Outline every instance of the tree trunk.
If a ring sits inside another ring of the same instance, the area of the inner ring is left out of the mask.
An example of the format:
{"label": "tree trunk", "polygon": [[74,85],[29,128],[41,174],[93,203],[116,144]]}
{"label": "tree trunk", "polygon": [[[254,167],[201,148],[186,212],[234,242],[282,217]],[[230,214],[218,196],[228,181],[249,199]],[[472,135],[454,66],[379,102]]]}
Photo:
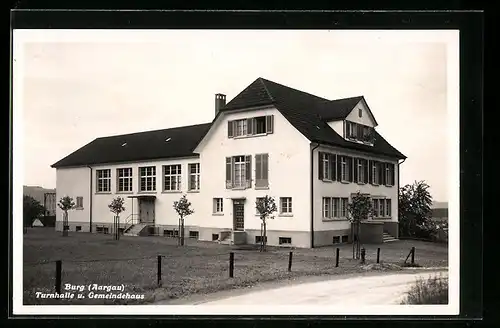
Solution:
{"label": "tree trunk", "polygon": [[[351,232],[352,250],[352,258],[355,259],[355,247],[356,243],[355,238],[356,233],[355,232],[355,227],[354,223],[351,223]],[[357,237],[356,238],[357,240]]]}
{"label": "tree trunk", "polygon": [[180,232],[181,228],[181,218],[179,218],[178,227],[178,245],[181,245],[181,238],[180,240],[181,236]]}
{"label": "tree trunk", "polygon": [[360,244],[361,246],[360,239],[360,222],[357,222],[357,259],[361,258],[360,257],[360,251],[361,249]]}
{"label": "tree trunk", "polygon": [[263,239],[264,247],[264,252],[267,251],[267,231],[266,222],[264,222],[264,235]]}
{"label": "tree trunk", "polygon": [[66,210],[63,215],[63,234],[61,235],[66,236],[68,236],[68,230],[67,232],[68,224],[68,213]]}
{"label": "tree trunk", "polygon": [[182,245],[184,245],[185,238],[184,219],[182,219],[182,240],[181,238],[182,242]]}
{"label": "tree trunk", "polygon": [[117,240],[121,239],[120,238],[120,218],[118,214],[117,216]]}
{"label": "tree trunk", "polygon": [[263,252],[264,246],[263,237],[264,239],[263,234],[263,222],[261,222],[260,231],[260,238],[261,236],[260,243],[260,252]]}

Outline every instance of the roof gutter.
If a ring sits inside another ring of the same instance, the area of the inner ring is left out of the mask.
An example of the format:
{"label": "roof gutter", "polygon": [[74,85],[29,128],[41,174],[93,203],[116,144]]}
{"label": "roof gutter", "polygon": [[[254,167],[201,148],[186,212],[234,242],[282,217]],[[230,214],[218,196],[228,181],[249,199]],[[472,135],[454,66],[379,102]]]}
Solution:
{"label": "roof gutter", "polygon": [[92,207],[93,181],[93,171],[91,166],[87,166],[90,170],[90,185],[89,204],[89,224],[90,226],[88,231],[92,233]]}
{"label": "roof gutter", "polygon": [[311,168],[310,173],[311,171],[310,184],[310,191],[311,199],[310,197],[311,205],[311,219],[310,224],[311,234],[310,232],[311,239],[311,243],[310,241],[311,248],[314,248],[314,150],[318,148],[321,144],[317,143],[316,144],[311,150],[311,158],[310,160],[311,164]]}

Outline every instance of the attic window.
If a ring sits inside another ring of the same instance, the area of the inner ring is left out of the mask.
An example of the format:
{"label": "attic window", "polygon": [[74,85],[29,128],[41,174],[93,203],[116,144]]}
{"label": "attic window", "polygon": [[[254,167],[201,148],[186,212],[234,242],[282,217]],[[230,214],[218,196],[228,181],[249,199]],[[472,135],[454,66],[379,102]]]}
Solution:
{"label": "attic window", "polygon": [[362,110],[360,107],[358,110],[358,114],[361,119],[362,116]]}
{"label": "attic window", "polygon": [[124,142],[121,146],[123,147],[127,145],[126,141],[125,144]]}
{"label": "attic window", "polygon": [[170,137],[165,140],[167,142],[168,142],[172,139]]}

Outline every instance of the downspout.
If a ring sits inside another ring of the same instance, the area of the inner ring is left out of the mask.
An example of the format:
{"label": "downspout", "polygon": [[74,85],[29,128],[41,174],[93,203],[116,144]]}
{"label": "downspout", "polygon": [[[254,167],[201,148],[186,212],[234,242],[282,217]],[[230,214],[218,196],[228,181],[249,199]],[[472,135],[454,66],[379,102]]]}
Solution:
{"label": "downspout", "polygon": [[398,223],[397,236],[394,237],[399,238],[399,199],[400,181],[400,165],[404,163],[406,159],[406,158],[401,162],[400,163],[398,159],[398,169],[397,186],[397,200],[396,198],[398,209]]}
{"label": "downspout", "polygon": [[310,189],[311,197],[311,219],[310,223],[311,235],[310,233],[311,239],[311,248],[314,248],[314,150],[318,148],[320,145],[318,142],[311,150],[311,168],[310,173],[311,171],[310,183],[311,191]]}
{"label": "downspout", "polygon": [[92,204],[93,186],[93,172],[92,167],[88,166],[87,166],[90,170],[90,186],[89,205],[89,223],[90,225],[89,232],[92,233]]}

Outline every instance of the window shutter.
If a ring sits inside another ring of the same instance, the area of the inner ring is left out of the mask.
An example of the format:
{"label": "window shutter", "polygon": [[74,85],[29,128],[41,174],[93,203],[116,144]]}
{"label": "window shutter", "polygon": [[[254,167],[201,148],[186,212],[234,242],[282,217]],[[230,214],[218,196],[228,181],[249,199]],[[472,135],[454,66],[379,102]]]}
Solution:
{"label": "window shutter", "polygon": [[232,158],[230,157],[226,157],[226,187],[227,189],[231,189],[232,187]]}
{"label": "window shutter", "polygon": [[331,179],[332,181],[336,181],[337,179],[337,155],[335,154],[331,154],[330,158],[331,172]]}
{"label": "window shutter", "polygon": [[251,179],[252,175],[251,168],[252,170],[251,161],[251,157],[252,156],[249,155],[245,156],[245,162],[246,170],[245,168],[246,174],[246,186],[247,188],[251,188]]}
{"label": "window shutter", "polygon": [[373,165],[374,165],[372,160],[368,160],[368,182],[371,184],[373,184]]}
{"label": "window shutter", "polygon": [[258,186],[258,183],[261,178],[262,180],[262,155],[258,154],[256,155],[255,156],[255,170],[256,186]]}
{"label": "window shutter", "polygon": [[358,164],[360,160],[361,159],[355,158],[353,160],[354,164],[354,168],[353,181],[357,183],[358,181]]}
{"label": "window shutter", "polygon": [[368,178],[369,173],[369,169],[368,160],[364,159],[363,162],[363,168],[365,173],[364,176],[364,183],[368,183],[369,181],[369,176]]}
{"label": "window shutter", "polygon": [[387,164],[385,163],[381,163],[382,173],[382,178],[381,185],[386,185],[386,168]]}
{"label": "window shutter", "polygon": [[262,171],[263,187],[268,187],[269,185],[269,179],[268,175],[269,165],[268,166],[269,155],[267,154],[263,154],[262,157]]}
{"label": "window shutter", "polygon": [[233,121],[228,121],[228,138],[232,138],[234,137],[233,126]]}
{"label": "window shutter", "polygon": [[353,182],[353,175],[354,167],[353,162],[354,162],[352,157],[347,157],[347,162],[348,168],[350,172],[348,179],[349,182]]}
{"label": "window shutter", "polygon": [[337,181],[341,181],[342,179],[342,156],[338,155],[337,158]]}
{"label": "window shutter", "polygon": [[323,161],[322,156],[323,158],[323,152],[318,152],[318,164],[319,162],[318,171],[318,178],[321,180],[323,180]]}
{"label": "window shutter", "polygon": [[248,120],[247,118],[247,135],[251,135],[255,134],[253,132],[253,124],[254,120],[253,118],[249,118]]}
{"label": "window shutter", "polygon": [[266,133],[271,134],[272,134],[274,130],[273,127],[274,122],[273,115],[268,115],[270,116],[266,116]]}
{"label": "window shutter", "polygon": [[390,165],[390,169],[391,185],[394,185],[395,183],[395,165],[391,163]]}

